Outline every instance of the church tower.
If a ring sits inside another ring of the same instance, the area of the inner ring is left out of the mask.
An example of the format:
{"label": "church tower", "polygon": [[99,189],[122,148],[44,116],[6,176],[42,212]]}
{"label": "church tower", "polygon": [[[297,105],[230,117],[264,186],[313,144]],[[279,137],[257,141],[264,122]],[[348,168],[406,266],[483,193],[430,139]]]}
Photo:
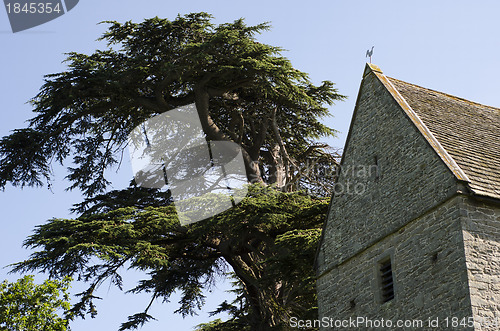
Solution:
{"label": "church tower", "polygon": [[376,65],[366,64],[335,189],[316,260],[318,300],[321,330],[365,329],[402,330],[500,330],[500,109],[482,105],[385,76]]}

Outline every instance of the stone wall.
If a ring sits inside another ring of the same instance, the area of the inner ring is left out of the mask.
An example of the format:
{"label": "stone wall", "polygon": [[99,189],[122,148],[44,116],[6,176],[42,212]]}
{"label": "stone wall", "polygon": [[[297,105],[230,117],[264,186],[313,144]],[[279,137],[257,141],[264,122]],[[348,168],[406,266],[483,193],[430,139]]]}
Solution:
{"label": "stone wall", "polygon": [[348,259],[398,229],[457,192],[457,183],[454,176],[434,151],[396,102],[393,97],[374,74],[370,73],[364,77],[358,98],[353,121],[345,150],[341,171],[323,236],[323,240],[317,259],[318,275]]}
{"label": "stone wall", "polygon": [[[357,324],[357,329],[392,330],[500,330],[500,203],[474,199],[467,195],[468,189],[459,182],[411,121],[395,99],[395,93],[384,76],[367,67],[361,86],[345,150],[341,170],[317,257],[317,284],[320,321],[342,321],[359,318],[374,321],[389,320],[395,324],[398,320],[423,324],[406,327],[368,327]],[[395,298],[385,303],[381,299],[380,265],[387,257],[391,258]],[[348,328],[323,327],[324,330]]]}
{"label": "stone wall", "polygon": [[[395,324],[399,319],[408,323],[422,323],[422,325],[413,324],[405,328],[397,327],[373,328],[358,325],[359,330],[470,330],[474,328],[460,326],[452,327],[453,318],[460,320],[472,316],[469,293],[467,285],[467,275],[460,217],[461,196],[454,196],[442,204],[410,222],[398,231],[387,236],[374,245],[370,246],[355,256],[347,260],[318,279],[319,307],[320,318],[331,318],[335,320],[343,320],[363,318],[375,321],[388,320]],[[391,255],[395,293],[394,299],[386,303],[380,303],[380,287],[376,276],[378,262],[387,255]],[[429,326],[430,321],[436,321],[436,317],[439,324],[434,327]],[[321,330],[343,329],[326,327]]]}
{"label": "stone wall", "polygon": [[[406,320],[413,319],[428,323],[427,318],[471,317],[471,311],[459,208],[457,200],[457,192],[462,186],[428,143],[376,75],[368,71],[362,82],[350,131],[336,191],[332,201],[317,260],[318,280],[317,284],[320,318],[326,317],[336,320],[361,317],[376,319]],[[386,256],[391,256],[394,276],[395,299],[383,304],[380,299],[380,288],[377,277],[377,264]]]}
{"label": "stone wall", "polygon": [[500,204],[490,204],[464,198],[461,204],[462,222],[464,242],[466,257],[473,315],[476,322],[477,330],[500,330]]}

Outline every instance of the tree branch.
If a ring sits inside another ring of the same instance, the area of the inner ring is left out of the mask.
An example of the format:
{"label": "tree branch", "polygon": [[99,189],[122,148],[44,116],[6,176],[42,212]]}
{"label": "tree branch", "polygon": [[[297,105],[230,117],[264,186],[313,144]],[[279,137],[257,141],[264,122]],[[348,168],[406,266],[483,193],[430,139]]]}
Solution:
{"label": "tree branch", "polygon": [[253,79],[247,78],[233,82],[232,84],[217,88],[211,87],[207,87],[207,92],[209,93],[210,97],[223,97],[225,93],[247,86],[253,81]]}
{"label": "tree branch", "polygon": [[137,105],[137,106],[147,108],[145,109],[153,110],[159,113],[160,113],[166,110],[164,109],[163,109],[156,103],[156,99],[152,98],[144,97],[138,97],[134,99]]}

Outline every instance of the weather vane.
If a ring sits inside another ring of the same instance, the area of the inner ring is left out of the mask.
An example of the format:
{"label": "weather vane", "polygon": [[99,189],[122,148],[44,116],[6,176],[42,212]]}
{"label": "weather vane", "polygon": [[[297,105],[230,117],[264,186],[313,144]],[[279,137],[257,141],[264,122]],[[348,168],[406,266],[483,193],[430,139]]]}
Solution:
{"label": "weather vane", "polygon": [[366,55],[367,58],[368,56],[370,60],[370,64],[372,59],[371,59],[373,52],[373,50],[374,46],[372,46],[371,50],[367,50]]}

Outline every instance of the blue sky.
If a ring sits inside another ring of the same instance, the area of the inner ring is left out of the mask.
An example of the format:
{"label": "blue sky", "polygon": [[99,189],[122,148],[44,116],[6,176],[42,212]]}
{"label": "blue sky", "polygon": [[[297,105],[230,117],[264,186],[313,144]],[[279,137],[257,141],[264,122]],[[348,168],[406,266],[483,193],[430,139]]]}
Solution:
{"label": "blue sky", "polygon": [[[43,75],[64,70],[64,53],[72,51],[90,53],[105,46],[95,41],[104,31],[106,26],[95,24],[103,20],[136,21],[155,16],[173,19],[178,14],[203,11],[213,14],[216,22],[221,23],[244,17],[250,25],[270,21],[274,29],[258,37],[259,41],[283,47],[287,50],[284,54],[290,59],[296,68],[309,73],[313,82],[319,83],[323,80],[332,80],[341,93],[350,97],[344,102],[340,102],[331,108],[332,117],[324,121],[340,132],[337,138],[326,141],[335,147],[343,147],[366,59],[365,54],[367,49],[375,46],[372,63],[379,65],[386,75],[492,106],[500,106],[499,80],[500,70],[498,58],[500,54],[499,21],[500,3],[496,1],[325,1],[194,1],[178,1],[82,0],[73,10],[55,20],[29,30],[13,34],[10,29],[6,12],[0,9],[0,103],[1,107],[0,136],[7,135],[13,129],[23,127],[31,115],[28,100],[35,95],[43,82]],[[34,227],[53,217],[69,217],[68,209],[82,198],[78,192],[65,192],[64,168],[54,166],[56,181],[51,192],[45,188],[8,188],[0,194],[0,206],[2,213],[3,236],[0,242],[0,266],[26,259],[29,252],[21,247],[22,242],[31,232]],[[116,330],[128,315],[140,311],[147,303],[147,296],[124,295],[105,284],[99,294],[105,299],[98,304],[99,314],[97,319],[74,322],[72,330]],[[185,319],[173,314],[178,298],[173,298],[171,304],[156,303],[152,312],[159,320],[148,324],[141,330],[192,330],[194,325],[209,320],[203,311],[199,317]],[[133,174],[126,162],[113,176],[113,188],[124,188]],[[225,296],[223,290],[228,288],[228,284],[222,284],[211,293],[207,293],[208,306],[204,311],[211,311]],[[0,279],[18,279],[20,275],[8,275],[8,269],[0,269]],[[141,274],[127,273],[127,284],[129,289]],[[82,285],[74,284],[74,292],[83,289]]]}

